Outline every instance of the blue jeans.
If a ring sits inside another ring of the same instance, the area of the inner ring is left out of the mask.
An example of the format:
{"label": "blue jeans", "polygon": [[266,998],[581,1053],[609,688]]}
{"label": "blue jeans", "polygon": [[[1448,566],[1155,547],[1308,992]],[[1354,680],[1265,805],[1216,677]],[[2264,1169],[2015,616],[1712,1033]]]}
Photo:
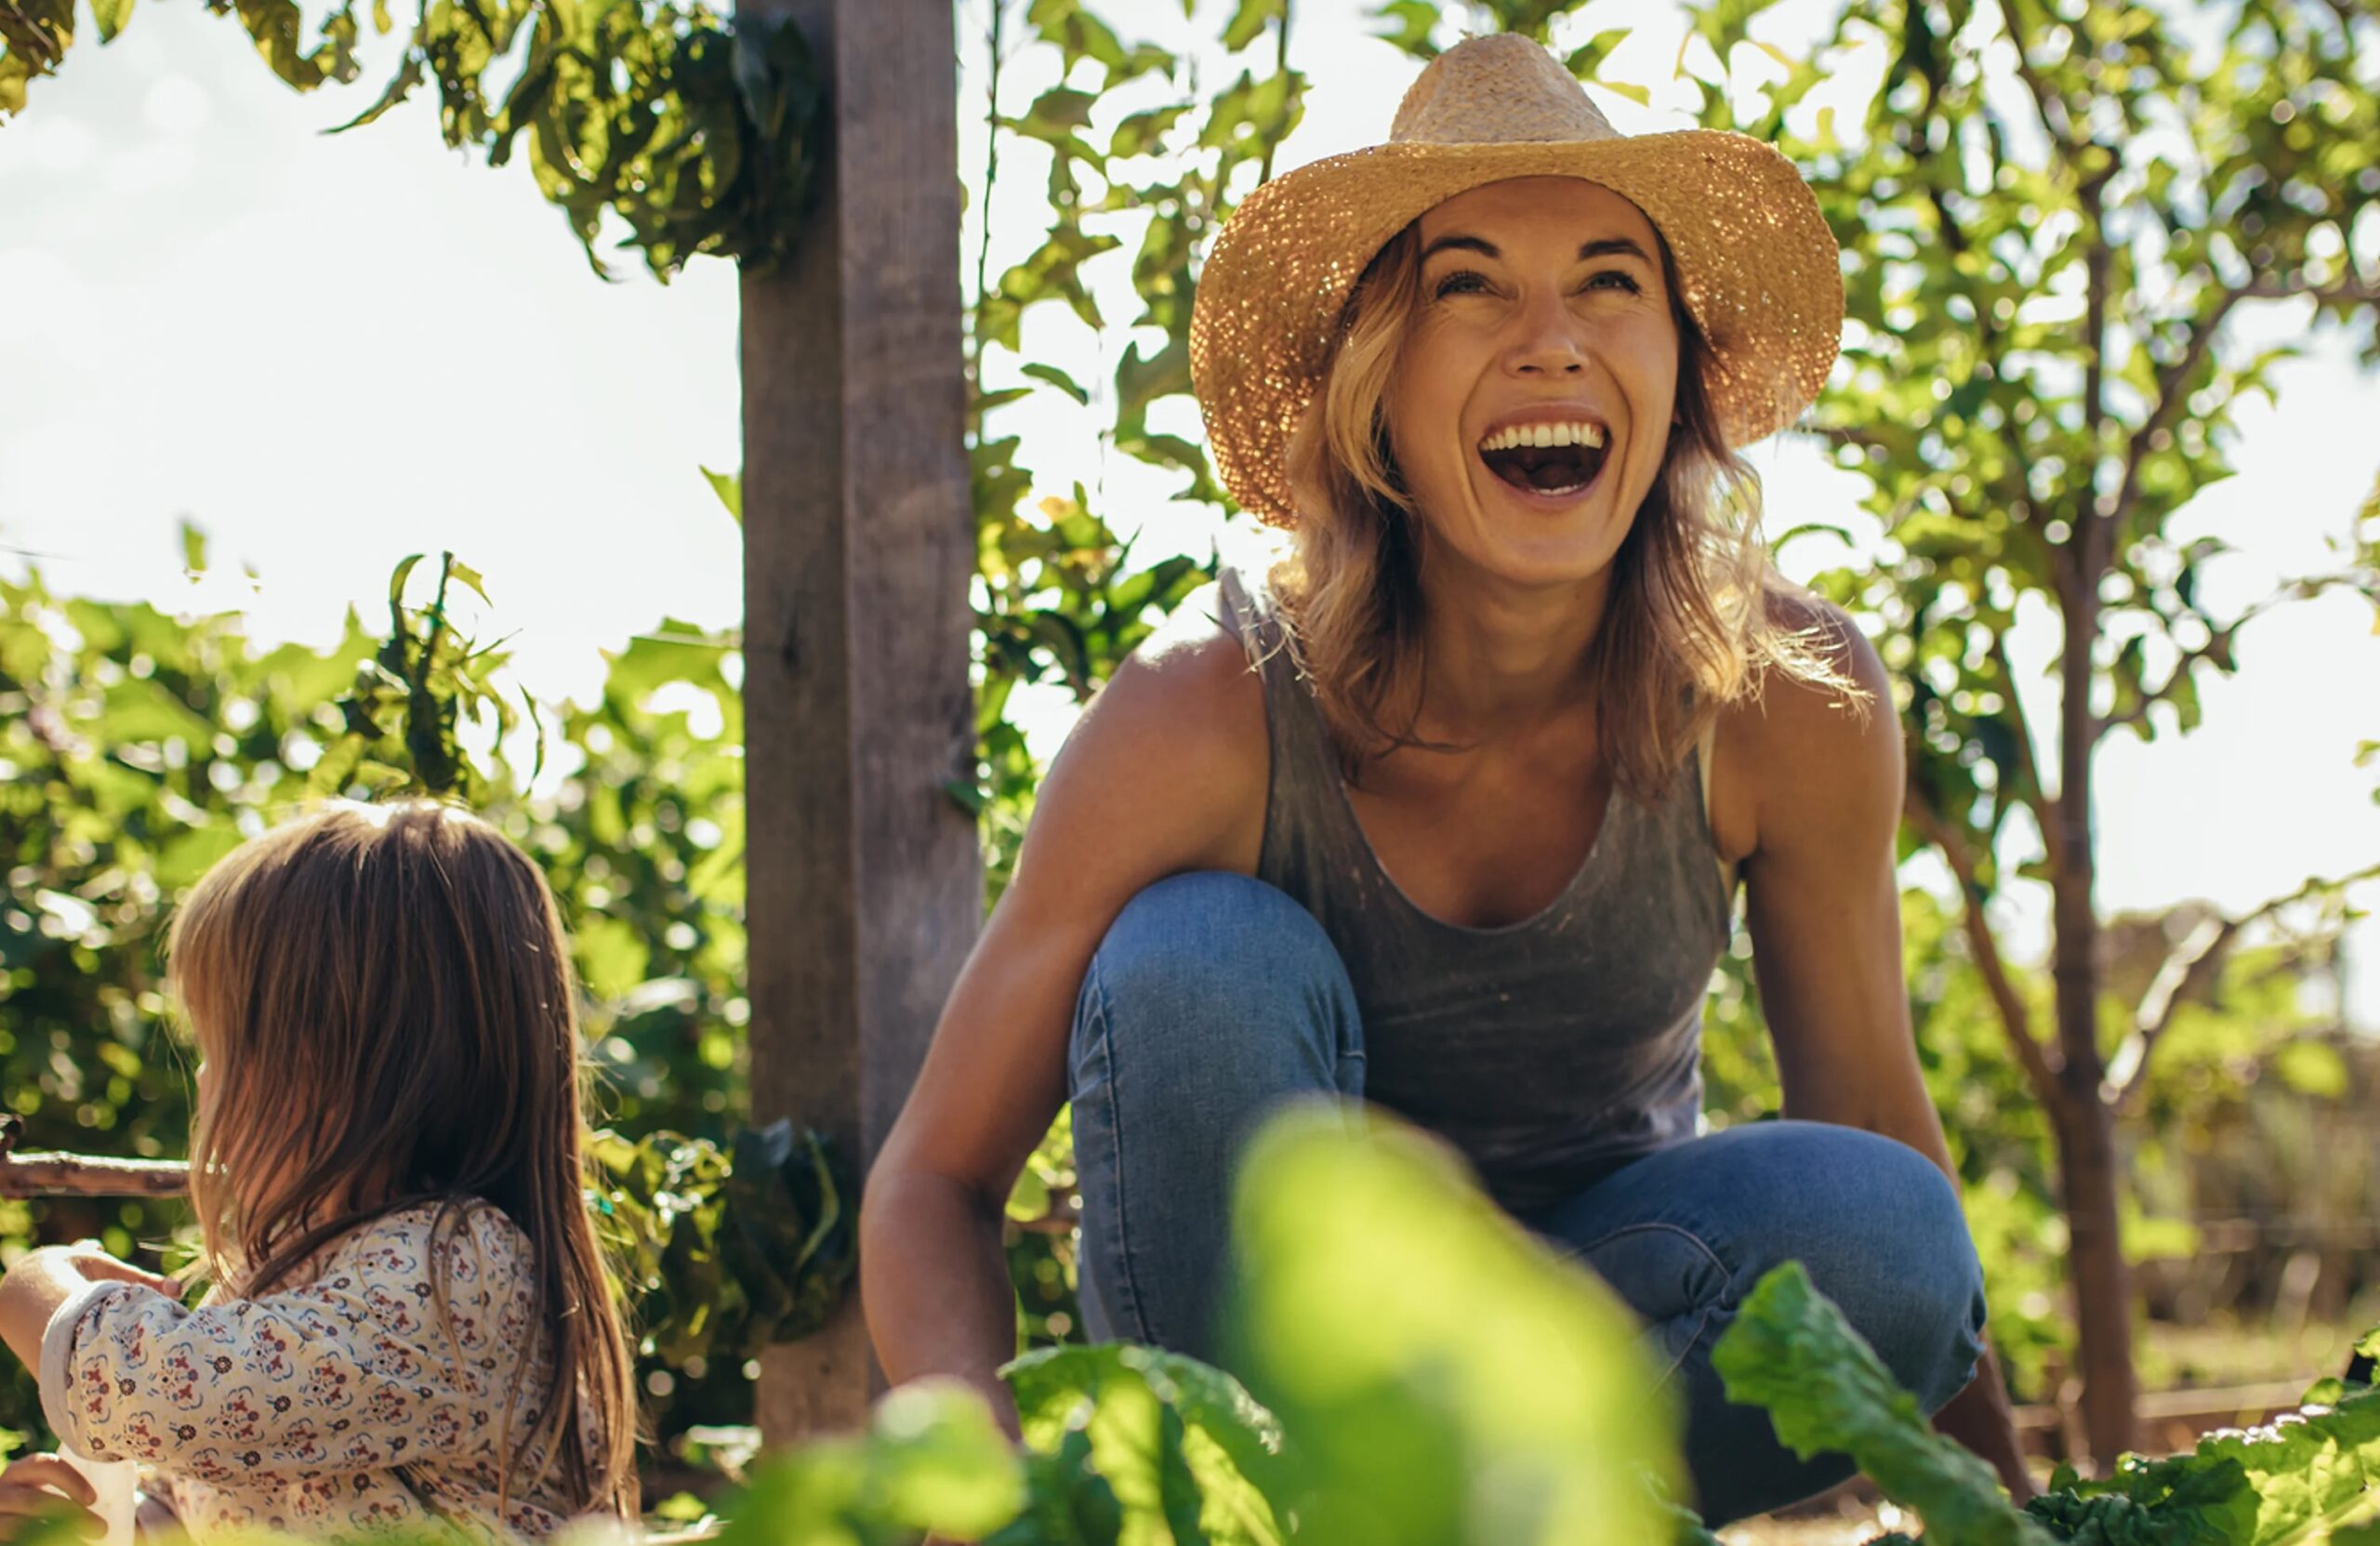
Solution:
{"label": "blue jeans", "polygon": [[[1080,1288],[1086,1332],[1095,1340],[1123,1338],[1210,1358],[1228,1237],[1227,1199],[1235,1154],[1272,1106],[1301,1095],[1361,1096],[1366,1055],[1353,988],[1329,938],[1303,909],[1277,890],[1239,875],[1202,873],[1174,877],[1143,891],[1119,915],[1095,955],[1080,992],[1069,1057],[1081,1210]],[[1698,1138],[1631,1163],[1523,1223],[1604,1277],[1646,1323],[1646,1340],[1678,1393],[1686,1417],[1686,1458],[1701,1510],[1713,1526],[1821,1491],[1851,1473],[1843,1456],[1800,1460],[1778,1442],[1764,1409],[1728,1404],[1709,1355],[1742,1298],[1771,1266],[1797,1259],[1930,1413],[1969,1383],[1979,1351],[1984,1305],[1979,1266],[1952,1185],[1914,1149],[1865,1131],[1815,1123],[1777,1120]]]}

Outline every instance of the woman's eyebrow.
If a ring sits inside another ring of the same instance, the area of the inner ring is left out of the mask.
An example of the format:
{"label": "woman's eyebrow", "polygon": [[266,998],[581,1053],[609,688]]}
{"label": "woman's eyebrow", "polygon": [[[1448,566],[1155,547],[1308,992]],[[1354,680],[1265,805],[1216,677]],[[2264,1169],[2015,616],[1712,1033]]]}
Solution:
{"label": "woman's eyebrow", "polygon": [[1421,257],[1425,260],[1442,251],[1452,250],[1466,250],[1474,252],[1492,259],[1501,258],[1501,250],[1483,238],[1465,234],[1447,234],[1435,239],[1427,244]]}
{"label": "woman's eyebrow", "polygon": [[1589,242],[1581,246],[1578,256],[1581,261],[1607,256],[1631,256],[1650,266],[1652,260],[1640,244],[1626,236]]}
{"label": "woman's eyebrow", "polygon": [[[1608,256],[1630,256],[1650,266],[1652,258],[1638,243],[1628,237],[1615,237],[1588,242],[1579,249],[1578,260],[1583,261]],[[1424,260],[1447,250],[1468,250],[1492,259],[1501,258],[1501,253],[1494,244],[1480,237],[1465,234],[1448,234],[1438,237],[1427,244],[1421,257]]]}

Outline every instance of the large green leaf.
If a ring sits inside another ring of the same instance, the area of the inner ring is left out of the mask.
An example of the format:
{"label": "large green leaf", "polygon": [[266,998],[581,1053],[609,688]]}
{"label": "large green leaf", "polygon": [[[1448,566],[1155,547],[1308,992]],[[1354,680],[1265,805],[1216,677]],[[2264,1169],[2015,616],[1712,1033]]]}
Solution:
{"label": "large green leaf", "polygon": [[1731,1400],[1766,1407],[1780,1441],[1805,1459],[1829,1452],[1846,1453],[1886,1497],[1921,1513],[1936,1546],[2051,1546],[2054,1538],[2013,1505],[1986,1464],[1961,1446],[1932,1432],[1914,1396],[1896,1384],[1877,1355],[1813,1285],[1799,1262],[1788,1262],[1762,1277],[1714,1349],[1712,1360]]}
{"label": "large green leaf", "polygon": [[1247,1151],[1235,1202],[1235,1249],[1242,1275],[1231,1319],[1236,1355],[1256,1395],[1280,1415],[1294,1464],[1300,1539],[1331,1545],[1636,1546],[1670,1534],[1669,1513],[1648,1487],[1672,1487],[1680,1476],[1673,1401],[1639,1348],[1633,1318],[1601,1281],[1550,1254],[1478,1192],[1442,1145],[1382,1120],[1356,1131],[1351,1113],[1299,1110],[1277,1118]]}
{"label": "large green leaf", "polygon": [[721,1546],[880,1546],[932,1533],[961,1540],[981,1540],[1014,1520],[1025,1505],[1025,1471],[977,1394],[959,1385],[926,1382],[903,1386],[880,1401],[864,1435],[814,1442],[765,1465],[716,1539]]}
{"label": "large green leaf", "polygon": [[1160,1519],[1179,1546],[1195,1539],[1226,1546],[1278,1546],[1286,1532],[1266,1490],[1281,1482],[1278,1423],[1225,1373],[1184,1357],[1126,1343],[1094,1347],[1054,1347],[1027,1354],[1002,1371],[1016,1399],[1025,1438],[1037,1451],[1057,1454],[1069,1434],[1080,1430],[1130,1529],[1152,1530]]}

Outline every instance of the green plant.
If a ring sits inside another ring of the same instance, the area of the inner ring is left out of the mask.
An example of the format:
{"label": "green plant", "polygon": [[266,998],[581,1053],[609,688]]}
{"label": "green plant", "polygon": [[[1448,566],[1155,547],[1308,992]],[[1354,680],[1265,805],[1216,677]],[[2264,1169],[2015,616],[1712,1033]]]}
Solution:
{"label": "green plant", "polygon": [[[395,70],[373,103],[335,133],[372,124],[427,83],[438,97],[440,131],[449,148],[481,150],[491,166],[506,165],[525,137],[531,171],[542,195],[564,213],[598,275],[608,275],[594,248],[608,212],[630,229],[621,245],[640,250],[650,271],[665,281],[695,255],[723,256],[765,268],[788,255],[813,192],[823,107],[817,71],[799,31],[760,12],[729,19],[699,0],[421,0]],[[297,91],[352,83],[360,73],[358,0],[341,0],[311,20],[298,0],[207,0],[207,10],[236,19],[272,73]],[[76,37],[77,0],[18,0],[0,10],[0,120],[23,110],[30,81],[55,73]],[[131,20],[134,0],[90,0],[99,42],[111,42]],[[387,0],[371,0],[370,23],[384,37],[396,26]]]}
{"label": "green plant", "polygon": [[1748,1298],[1713,1355],[1731,1399],[1766,1407],[1781,1439],[1801,1454],[1845,1452],[1886,1496],[1921,1514],[1930,1546],[2247,1546],[2367,1539],[2380,1521],[2380,1391],[2334,1380],[2317,1385],[2304,1408],[2254,1430],[2215,1433],[2186,1454],[2159,1459],[2127,1454],[2106,1480],[2087,1480],[2062,1467],[2047,1493],[2018,1511],[1985,1466],[1928,1430],[1922,1412],[1795,1263],[1769,1273]]}
{"label": "green plant", "polygon": [[848,1292],[856,1267],[850,1174],[823,1137],[781,1120],[764,1129],[737,1130],[726,1147],[664,1130],[633,1140],[609,1130],[597,1134],[592,1147],[602,1180],[589,1193],[603,1238],[619,1263],[641,1352],[672,1369],[713,1364],[737,1368],[773,1343],[800,1340],[825,1323]]}

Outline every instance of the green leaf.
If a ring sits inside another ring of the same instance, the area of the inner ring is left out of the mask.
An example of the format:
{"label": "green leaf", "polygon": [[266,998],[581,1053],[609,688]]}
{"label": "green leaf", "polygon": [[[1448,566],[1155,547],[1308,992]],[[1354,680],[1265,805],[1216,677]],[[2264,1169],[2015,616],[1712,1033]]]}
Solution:
{"label": "green leaf", "polygon": [[204,574],[207,568],[207,543],[204,531],[193,522],[185,520],[179,523],[179,535],[183,555],[183,566],[185,574],[193,577]]}
{"label": "green leaf", "polygon": [[393,610],[402,605],[404,588],[412,572],[426,555],[415,552],[401,560],[392,573],[389,588],[389,603]]}
{"label": "green leaf", "polygon": [[1631,29],[1618,28],[1598,33],[1565,59],[1565,65],[1572,74],[1581,80],[1593,81],[1603,60],[1631,35]]}
{"label": "green leaf", "polygon": [[[325,130],[325,134],[339,134],[375,123],[408,97],[424,81],[425,57],[416,48],[408,47],[398,69],[374,101],[354,118]],[[382,14],[376,9],[376,23]]]}
{"label": "green leaf", "polygon": [[2082,1484],[2071,1479],[2029,1505],[2029,1514],[2054,1528],[2061,1539],[2100,1546],[2230,1546],[2250,1539],[2257,1502],[2244,1471],[2233,1460],[2204,1463],[2190,1456],[2157,1462],[2127,1455],[2109,1482]]}
{"label": "green leaf", "polygon": [[575,930],[573,945],[580,977],[589,994],[599,1000],[620,999],[645,980],[651,953],[642,934],[633,924],[618,918],[597,917],[582,920]]}
{"label": "green leaf", "polygon": [[857,1542],[886,1542],[927,1533],[965,1540],[982,1539],[1013,1521],[1025,1505],[1025,1473],[978,1395],[954,1381],[921,1381],[901,1386],[880,1400],[863,1436],[813,1442],[764,1465],[715,1539],[721,1546],[853,1546]]}
{"label": "green leaf", "polygon": [[177,891],[195,883],[215,864],[240,845],[244,835],[229,822],[189,827],[167,839],[159,851],[152,868],[157,884]]}
{"label": "green leaf", "polygon": [[1034,362],[1022,366],[1023,374],[1056,386],[1079,403],[1088,405],[1089,398],[1087,391],[1064,371],[1056,366]]}
{"label": "green leaf", "polygon": [[1712,1353],[1730,1401],[1766,1407],[1779,1440],[1805,1460],[1824,1452],[1846,1452],[1887,1498],[1922,1514],[1931,1536],[1960,1546],[2053,1546],[2053,1538],[2014,1506],[1985,1462],[1952,1441],[1933,1434],[1914,1396],[1897,1386],[1871,1349],[1817,1289],[1799,1262],[1788,1262],[1764,1275]]}
{"label": "green leaf", "polygon": [[111,42],[121,33],[128,21],[133,8],[133,0],[92,0],[92,8],[100,42],[104,44]]}
{"label": "green leaf", "polygon": [[698,626],[665,617],[658,632],[633,636],[626,649],[611,656],[605,682],[605,694],[626,705],[640,705],[663,685],[684,682],[717,691],[726,686],[721,664],[735,646],[728,638],[704,632]]}
{"label": "green leaf", "polygon": [[103,695],[103,722],[109,740],[119,744],[179,741],[195,749],[206,747],[213,741],[216,726],[155,678],[126,678],[109,687]]}
{"label": "green leaf", "polygon": [[727,512],[740,524],[743,519],[741,472],[724,473],[702,467],[700,471]]}
{"label": "green leaf", "polygon": [[1678,1477],[1676,1411],[1636,1340],[1634,1317],[1596,1277],[1554,1256],[1472,1186],[1444,1146],[1381,1117],[1336,1109],[1290,1112],[1265,1128],[1243,1155],[1234,1205],[1234,1257],[1242,1276],[1226,1321],[1235,1364],[1289,1435],[1300,1540],[1374,1546],[1637,1546],[1671,1534],[1670,1514],[1646,1484],[1667,1487]]}
{"label": "green leaf", "polygon": [[1440,17],[1440,7],[1430,0],[1389,0],[1373,10],[1374,19],[1388,23],[1388,29],[1374,34],[1412,57],[1426,59],[1435,58],[1440,51],[1431,39]]}
{"label": "green leaf", "polygon": [[1109,155],[1118,158],[1156,152],[1161,148],[1162,138],[1189,110],[1189,103],[1175,103],[1130,114],[1118,122],[1109,142]]}
{"label": "green leaf", "polygon": [[1054,1454],[1030,1450],[1024,1455],[1028,1496],[1027,1508],[1010,1526],[985,1539],[983,1546],[1117,1546],[1124,1530],[1124,1513],[1106,1479],[1092,1467],[1091,1439],[1078,1425],[1064,1434]]}
{"label": "green leaf", "polygon": [[445,573],[455,581],[466,587],[478,595],[483,603],[493,604],[487,595],[482,575],[473,567],[453,559],[452,554],[444,555]]}
{"label": "green leaf", "polygon": [[1280,17],[1285,0],[1240,0],[1222,36],[1225,50],[1236,52],[1244,48],[1261,35],[1267,25]]}
{"label": "green leaf", "polygon": [[1041,1454],[1059,1453],[1071,1432],[1085,1432],[1093,1460],[1112,1486],[1128,1531],[1152,1529],[1161,1519],[1180,1541],[1186,1531],[1223,1546],[1277,1546],[1284,1531],[1266,1489],[1278,1483],[1281,1436],[1277,1422],[1229,1375],[1186,1357],[1128,1344],[1050,1347],[1025,1355],[1001,1370],[1016,1399],[1025,1440]]}

